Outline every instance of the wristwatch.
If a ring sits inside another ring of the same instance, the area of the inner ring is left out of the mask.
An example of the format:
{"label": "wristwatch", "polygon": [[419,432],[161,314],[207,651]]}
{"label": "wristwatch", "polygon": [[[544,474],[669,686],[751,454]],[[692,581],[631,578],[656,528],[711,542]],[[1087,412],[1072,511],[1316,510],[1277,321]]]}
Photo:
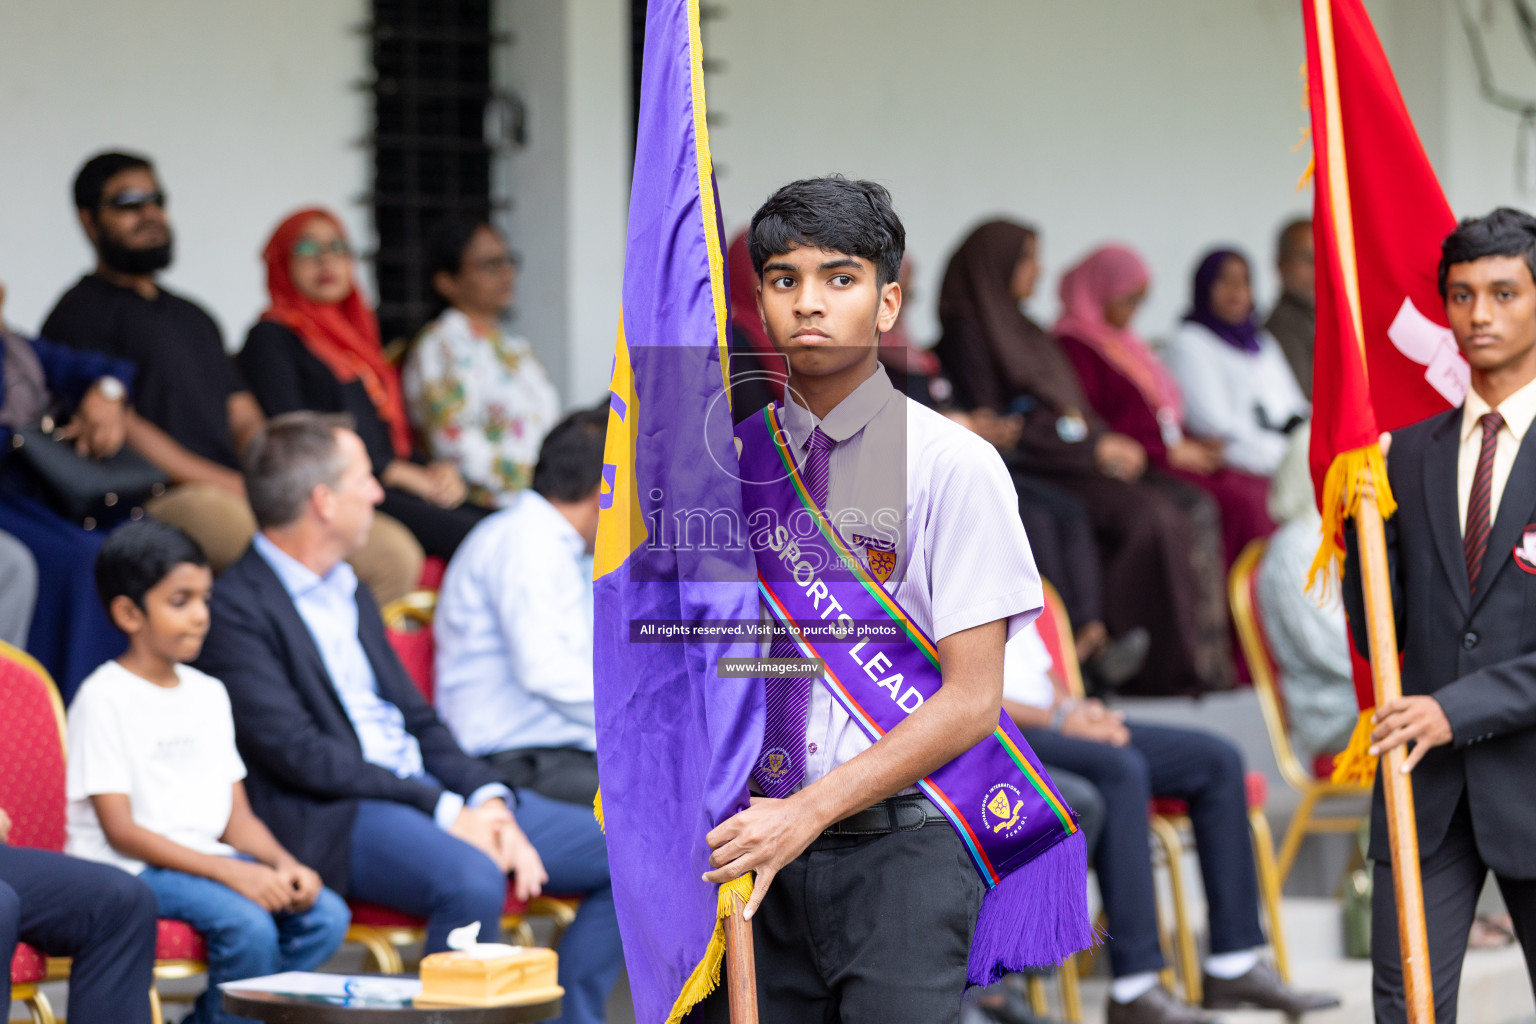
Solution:
{"label": "wristwatch", "polygon": [[126,387],[121,380],[113,376],[103,376],[96,381],[95,388],[103,397],[110,401],[120,401],[126,397]]}

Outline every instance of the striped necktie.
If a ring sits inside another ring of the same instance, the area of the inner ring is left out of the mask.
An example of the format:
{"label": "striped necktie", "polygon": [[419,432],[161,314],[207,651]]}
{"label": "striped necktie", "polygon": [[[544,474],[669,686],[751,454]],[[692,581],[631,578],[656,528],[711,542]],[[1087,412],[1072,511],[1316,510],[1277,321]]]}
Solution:
{"label": "striped necktie", "polygon": [[1503,416],[1495,410],[1482,416],[1479,421],[1483,432],[1481,446],[1473,484],[1468,503],[1464,536],[1464,550],[1470,594],[1476,594],[1478,581],[1491,527],[1491,495],[1493,466],[1497,449],[1497,434],[1504,424]]}
{"label": "striped necktie", "polygon": [[[787,797],[803,779],[805,770],[806,726],[813,679],[773,677],[766,677],[766,717],[762,752],[752,775],[766,796],[777,798]],[[837,443],[816,426],[807,442],[807,453],[799,468],[808,493],[818,508],[825,509],[829,477],[830,452]],[[786,637],[773,640],[769,653],[771,659],[799,658],[803,654],[793,640]]]}

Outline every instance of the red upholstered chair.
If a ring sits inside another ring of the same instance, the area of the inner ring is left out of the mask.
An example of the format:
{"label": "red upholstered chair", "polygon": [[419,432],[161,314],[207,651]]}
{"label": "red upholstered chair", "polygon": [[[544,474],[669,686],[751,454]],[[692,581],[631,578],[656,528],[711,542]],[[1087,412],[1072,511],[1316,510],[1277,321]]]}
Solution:
{"label": "red upholstered chair", "polygon": [[[12,819],[10,844],[62,852],[65,842],[65,712],[56,687],[45,669],[24,652],[0,641],[0,726],[0,804]],[[187,977],[206,971],[202,937],[181,921],[160,920],[155,975],[158,980]],[[54,1019],[41,992],[35,991],[35,980],[59,981],[68,977],[69,958],[46,958],[43,977],[26,983],[34,986],[33,996],[12,995],[13,999],[34,1000],[27,1003],[36,1021],[49,1022]],[[162,1022],[158,994],[150,989],[155,1024]],[[20,947],[13,963],[13,979],[24,948]]]}
{"label": "red upholstered chair", "polygon": [[1278,852],[1279,882],[1282,886],[1307,835],[1357,831],[1364,817],[1359,814],[1316,816],[1319,804],[1346,798],[1353,802],[1370,793],[1370,786],[1332,782],[1333,755],[1315,756],[1311,765],[1304,765],[1293,744],[1282,681],[1269,645],[1257,599],[1258,570],[1266,548],[1266,540],[1251,541],[1234,563],[1228,581],[1229,601],[1240,645],[1257,693],[1271,747],[1282,777],[1302,797],[1289,822]]}
{"label": "red upholstered chair", "polygon": [[[1184,801],[1155,796],[1149,809],[1149,827],[1166,863],[1172,896],[1174,952],[1186,998],[1197,1005],[1201,997],[1201,972],[1182,869],[1185,847],[1183,836],[1192,829]],[[1278,973],[1288,981],[1288,962],[1280,910],[1280,878],[1276,865],[1271,832],[1263,810],[1267,797],[1267,780],[1262,772],[1249,771],[1245,778],[1249,824],[1261,899],[1269,924],[1268,931]],[[1070,624],[1059,596],[1048,585],[1046,606],[1037,627],[1065,681],[1070,695],[1081,698],[1084,691]]]}
{"label": "red upholstered chair", "polygon": [[34,1024],[53,1024],[56,1020],[48,1000],[37,985],[47,978],[47,958],[42,952],[24,943],[18,943],[10,967],[10,1000],[22,1002],[27,1009]]}
{"label": "red upholstered chair", "polygon": [[416,590],[386,606],[381,613],[391,645],[413,681],[430,704],[434,699],[434,665],[435,647],[432,624],[437,596],[436,591]]}

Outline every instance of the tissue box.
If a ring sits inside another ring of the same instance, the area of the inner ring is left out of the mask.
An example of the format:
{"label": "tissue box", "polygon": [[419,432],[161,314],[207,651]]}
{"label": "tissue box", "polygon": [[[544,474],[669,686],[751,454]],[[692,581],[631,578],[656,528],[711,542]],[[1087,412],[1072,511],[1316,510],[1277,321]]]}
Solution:
{"label": "tissue box", "polygon": [[563,988],[557,984],[558,956],[550,949],[508,947],[508,952],[489,957],[462,951],[453,951],[429,955],[421,960],[420,975],[423,988],[415,1000],[417,1006],[481,1006],[520,1005],[542,1002],[563,996]]}

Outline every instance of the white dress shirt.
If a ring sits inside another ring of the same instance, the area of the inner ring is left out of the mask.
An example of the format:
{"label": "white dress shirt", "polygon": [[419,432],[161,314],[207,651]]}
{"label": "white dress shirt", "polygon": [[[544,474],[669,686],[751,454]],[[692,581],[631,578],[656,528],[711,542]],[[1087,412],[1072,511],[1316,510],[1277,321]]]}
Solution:
{"label": "white dress shirt", "polygon": [[[418,740],[406,730],[402,711],[379,694],[373,668],[359,638],[356,593],[358,581],[350,565],[339,561],[323,578],[272,543],[263,533],[256,533],[253,546],[272,569],[292,599],[321,656],[325,669],[359,740],[364,760],[388,769],[401,778],[427,778]],[[438,826],[449,828],[466,802],[463,796],[444,790],[433,813]],[[474,806],[499,796],[512,806],[512,792],[500,784],[483,786],[470,796],[469,805]]]}
{"label": "white dress shirt", "polygon": [[[1016,490],[998,452],[978,435],[897,392],[880,367],[821,421],[794,401],[792,390],[787,393],[782,423],[801,462],[812,430],[818,426],[837,443],[830,453],[827,512],[854,553],[868,560],[866,539],[895,546],[897,562],[884,587],[935,642],[957,632],[1005,618],[1010,638],[1034,619],[1043,606],[1042,586],[1019,515]],[[813,686],[807,720],[807,757],[803,785],[809,785],[873,744],[833,698],[826,685]]]}
{"label": "white dress shirt", "polygon": [[[1495,436],[1496,447],[1492,472],[1489,511],[1491,524],[1497,517],[1501,499],[1510,473],[1522,441],[1536,416],[1536,381],[1532,381],[1507,397],[1497,408],[1505,422]],[[1459,520],[1463,535],[1466,529],[1466,515],[1481,450],[1482,438],[1481,417],[1494,409],[1473,389],[1469,388],[1463,405],[1457,479]]]}
{"label": "white dress shirt", "polygon": [[434,618],[436,702],[439,713],[466,751],[477,756],[531,747],[572,747],[595,751],[592,657],[594,624],[591,572],[582,536],[548,500],[533,491],[522,491],[509,506],[477,524],[460,545],[445,574]]}

